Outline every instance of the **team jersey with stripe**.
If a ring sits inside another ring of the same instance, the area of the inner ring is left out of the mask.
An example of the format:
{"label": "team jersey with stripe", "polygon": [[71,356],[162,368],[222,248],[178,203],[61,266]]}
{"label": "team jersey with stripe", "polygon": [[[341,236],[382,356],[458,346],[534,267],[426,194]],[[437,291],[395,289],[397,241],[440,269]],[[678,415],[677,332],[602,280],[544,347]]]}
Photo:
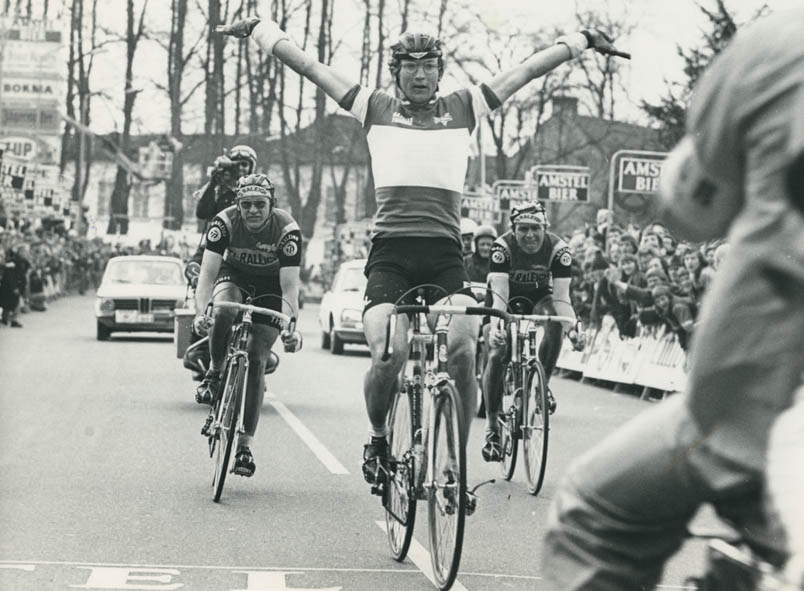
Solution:
{"label": "team jersey with stripe", "polygon": [[286,267],[299,266],[301,259],[302,239],[299,226],[287,211],[275,208],[268,222],[260,231],[252,232],[247,229],[236,205],[224,209],[213,218],[206,233],[206,249],[222,255],[225,262],[234,268],[248,274],[264,277],[279,276],[279,268]]}
{"label": "team jersey with stripe", "polygon": [[528,298],[535,304],[544,297],[552,293],[552,281],[556,278],[571,278],[573,256],[566,242],[555,234],[547,232],[541,248],[535,254],[529,254],[520,249],[511,229],[495,240],[491,250],[489,273],[506,273],[509,278],[509,299],[520,296]]}
{"label": "team jersey with stripe", "polygon": [[494,94],[486,86],[475,86],[435,98],[425,105],[416,105],[394,97],[381,90],[372,90],[356,86],[340,104],[362,123],[366,131],[376,192],[377,210],[374,221],[372,237],[400,237],[404,236],[445,237],[460,241],[460,205],[470,153],[471,135],[479,119],[496,107]]}

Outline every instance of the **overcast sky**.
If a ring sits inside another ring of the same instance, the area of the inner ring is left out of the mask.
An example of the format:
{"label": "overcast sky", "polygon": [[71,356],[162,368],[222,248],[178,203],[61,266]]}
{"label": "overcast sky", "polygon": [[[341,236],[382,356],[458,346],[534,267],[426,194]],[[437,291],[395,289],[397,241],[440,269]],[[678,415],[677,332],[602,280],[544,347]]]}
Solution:
{"label": "overcast sky", "polygon": [[[707,22],[693,0],[492,0],[477,0],[477,7],[487,25],[505,30],[507,25],[524,29],[531,23],[534,31],[555,28],[572,31],[575,10],[608,12],[615,17],[627,13],[627,19],[636,26],[630,37],[618,40],[618,46],[632,53],[633,58],[624,73],[628,99],[634,107],[625,109],[627,119],[638,120],[643,115],[636,107],[642,99],[653,101],[663,93],[665,79],[677,80],[681,74],[681,62],[676,53],[676,44],[686,47],[696,45]],[[166,132],[168,127],[167,106],[160,93],[147,81],[150,76],[164,77],[164,51],[148,47],[141,49],[136,69],[138,79],[135,85],[145,89],[138,99],[134,132]],[[94,88],[108,88],[114,97],[122,95],[122,57],[116,50],[98,57]],[[726,0],[727,6],[736,13],[739,21],[747,20],[765,3],[774,11],[798,4],[800,0]],[[336,10],[335,27],[343,29],[362,27],[361,3],[354,0],[335,0]],[[113,104],[97,104],[94,109],[92,126],[102,132],[113,129],[115,119],[122,121],[119,111]],[[111,0],[101,3],[103,25],[121,30],[125,16],[123,0]],[[152,13],[149,20],[165,27],[165,19],[154,13],[161,12],[169,19],[169,4],[163,0],[152,0],[149,9]],[[197,131],[201,104],[195,107],[196,117],[185,125],[185,132]],[[700,0],[706,7],[715,7],[715,0]],[[448,82],[444,89],[450,90]]]}

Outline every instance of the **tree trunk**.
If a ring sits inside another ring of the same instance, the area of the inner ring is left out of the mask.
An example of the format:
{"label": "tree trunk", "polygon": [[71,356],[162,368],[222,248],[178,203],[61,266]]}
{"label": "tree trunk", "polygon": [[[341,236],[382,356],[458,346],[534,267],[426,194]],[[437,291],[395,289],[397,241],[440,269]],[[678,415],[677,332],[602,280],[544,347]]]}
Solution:
{"label": "tree trunk", "polygon": [[[321,88],[316,87],[315,95],[314,152],[310,190],[302,211],[302,217],[300,225],[303,237],[310,239],[313,235],[318,209],[322,195],[322,182],[325,146],[330,143],[325,139],[330,135],[327,131],[329,126],[326,115],[326,96]],[[331,21],[329,17],[330,0],[321,0],[321,17],[317,44],[318,48],[317,56],[320,63],[329,63],[329,42]]]}
{"label": "tree trunk", "polygon": [[[183,141],[182,120],[183,102],[182,93],[182,80],[186,61],[184,53],[184,23],[186,19],[188,6],[188,0],[172,0],[170,39],[168,53],[168,89],[170,105],[171,136],[179,141]],[[174,149],[171,175],[166,184],[163,227],[167,229],[179,230],[183,223],[183,195],[184,191],[183,182],[183,151]]]}
{"label": "tree trunk", "polygon": [[[144,16],[147,8],[148,0],[144,2],[138,25],[135,29],[134,0],[127,0],[126,59],[126,72],[123,114],[124,118],[123,131],[119,138],[118,149],[126,155],[130,150],[130,135],[133,111],[138,90],[133,89],[133,64],[138,43],[143,33],[144,27]],[[107,234],[114,234],[118,232],[126,235],[128,231],[128,200],[131,188],[128,170],[118,165],[113,192],[111,198],[109,222],[107,228]]]}

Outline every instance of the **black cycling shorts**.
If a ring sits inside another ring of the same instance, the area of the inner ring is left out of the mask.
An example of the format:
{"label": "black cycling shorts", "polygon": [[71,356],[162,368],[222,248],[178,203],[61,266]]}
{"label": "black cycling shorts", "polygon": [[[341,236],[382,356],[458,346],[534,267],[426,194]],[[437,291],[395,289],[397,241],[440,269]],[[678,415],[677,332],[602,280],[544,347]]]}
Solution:
{"label": "black cycling shorts", "polygon": [[[252,275],[248,276],[240,271],[223,262],[214,282],[215,287],[224,284],[232,284],[240,289],[243,300],[248,294],[252,299],[252,303],[257,306],[261,306],[278,312],[282,311],[281,289],[278,277],[267,277]],[[252,323],[271,326],[280,330],[282,329],[281,321],[275,318],[260,314],[253,314]]]}
{"label": "black cycling shorts", "polygon": [[[555,315],[556,313],[551,293],[545,290],[541,290],[527,296],[515,296],[509,299],[507,307],[507,312],[518,314],[542,314]],[[492,303],[492,296],[489,291],[486,296],[485,306],[491,307]],[[484,316],[482,322],[483,326],[490,323],[490,316]]]}
{"label": "black cycling shorts", "polygon": [[364,312],[374,306],[385,303],[398,304],[413,304],[417,294],[415,290],[400,300],[401,296],[415,286],[426,284],[425,297],[427,304],[432,304],[448,295],[462,294],[473,297],[464,264],[461,246],[454,240],[447,238],[407,237],[403,238],[376,238],[373,242],[364,273],[368,279],[365,294]]}

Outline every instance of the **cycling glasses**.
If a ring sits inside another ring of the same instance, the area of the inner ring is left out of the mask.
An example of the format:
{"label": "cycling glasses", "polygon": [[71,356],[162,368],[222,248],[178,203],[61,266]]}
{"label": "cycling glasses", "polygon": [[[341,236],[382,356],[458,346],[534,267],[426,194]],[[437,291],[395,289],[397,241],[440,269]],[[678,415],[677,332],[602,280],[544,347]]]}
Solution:
{"label": "cycling glasses", "polygon": [[418,63],[410,61],[403,61],[400,65],[401,70],[409,74],[413,74],[420,68],[427,74],[432,74],[438,71],[438,62],[432,62]]}
{"label": "cycling glasses", "polygon": [[269,204],[268,200],[264,199],[258,199],[254,200],[248,199],[241,199],[237,201],[238,207],[246,211],[254,207],[258,210],[262,210],[266,208]]}

